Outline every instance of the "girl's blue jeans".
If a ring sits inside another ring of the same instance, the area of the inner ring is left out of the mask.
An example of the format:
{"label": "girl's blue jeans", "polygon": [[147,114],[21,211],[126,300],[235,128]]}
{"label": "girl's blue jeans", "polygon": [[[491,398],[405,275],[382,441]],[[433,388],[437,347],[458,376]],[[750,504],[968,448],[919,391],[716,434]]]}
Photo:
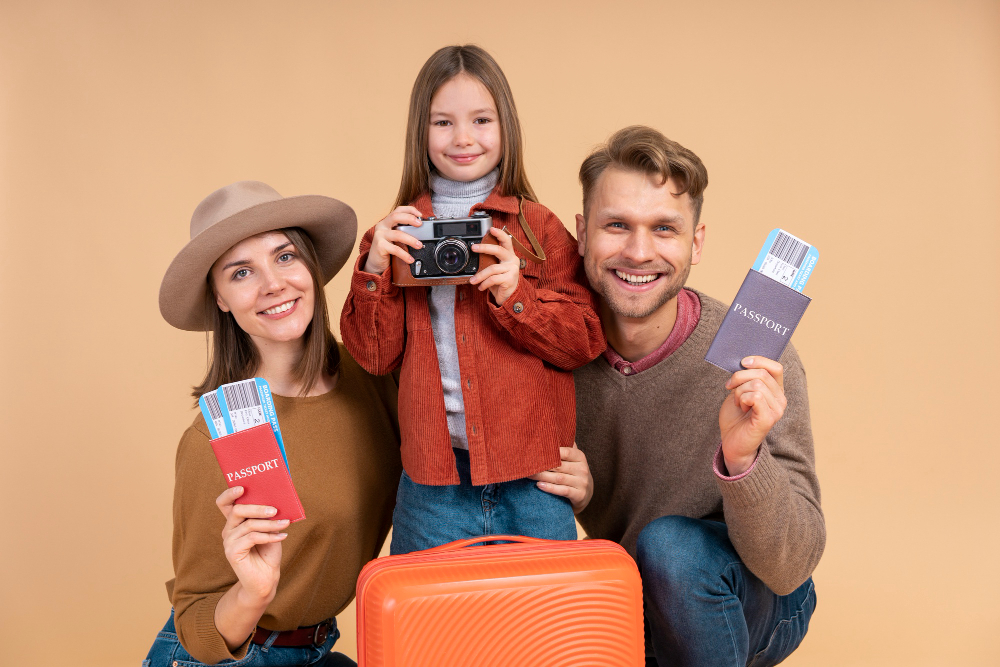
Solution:
{"label": "girl's blue jeans", "polygon": [[502,483],[472,486],[469,457],[467,450],[453,449],[461,484],[441,486],[422,485],[415,482],[404,472],[401,476],[393,518],[391,553],[398,554],[427,549],[460,539],[488,535],[522,535],[544,539],[575,540],[577,536],[574,514],[568,499],[544,492],[537,487],[535,481],[525,478]]}
{"label": "girl's blue jeans", "polygon": [[779,663],[796,649],[805,635],[816,604],[814,585],[811,577],[790,595],[780,596],[773,592],[743,564],[730,541],[726,525],[718,522],[666,515],[650,522],[639,535],[637,546],[637,561],[642,578],[647,634],[647,655],[651,644],[655,658],[647,658],[647,667],[665,666],[734,667],[768,667]]}
{"label": "girl's blue jeans", "polygon": [[[228,660],[217,664],[230,667],[356,667],[356,663],[342,653],[331,653],[332,647],[341,634],[334,625],[324,645],[314,647],[277,647],[269,645],[278,633],[274,633],[264,645],[251,644],[244,659],[236,661]],[[146,658],[142,663],[142,667],[198,667],[205,665],[191,656],[180,643],[176,633],[173,610],[164,627],[158,634]]]}

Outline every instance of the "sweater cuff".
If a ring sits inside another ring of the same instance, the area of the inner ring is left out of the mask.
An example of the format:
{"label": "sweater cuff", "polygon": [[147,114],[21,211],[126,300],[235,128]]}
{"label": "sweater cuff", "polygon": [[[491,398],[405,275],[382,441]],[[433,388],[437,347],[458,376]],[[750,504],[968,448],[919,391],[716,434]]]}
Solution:
{"label": "sweater cuff", "polygon": [[351,289],[357,297],[376,299],[383,295],[391,295],[398,289],[391,281],[392,272],[391,265],[381,274],[374,274],[363,271],[369,253],[364,253],[357,258],[351,280]]}
{"label": "sweater cuff", "polygon": [[219,602],[226,591],[220,591],[206,596],[200,603],[195,611],[195,625],[194,629],[197,639],[204,651],[198,651],[206,656],[198,658],[209,664],[214,664],[226,659],[235,660],[240,660],[245,657],[252,637],[247,637],[244,643],[233,651],[230,651],[215,624],[215,612]]}
{"label": "sweater cuff", "polygon": [[749,469],[740,475],[732,477],[723,475],[720,470],[724,468],[724,462],[721,451],[721,443],[715,457],[715,470],[717,481],[725,502],[733,504],[738,507],[752,507],[770,498],[779,486],[781,477],[784,472],[771,455],[766,440],[760,446],[756,459]]}
{"label": "sweater cuff", "polygon": [[752,471],[756,465],[757,459],[759,456],[759,450],[749,468],[741,474],[735,476],[731,476],[721,471],[726,470],[728,472],[722,450],[722,444],[720,440],[714,459],[713,468],[717,477],[725,481],[734,481],[742,479]]}
{"label": "sweater cuff", "polygon": [[535,287],[525,278],[524,273],[521,273],[514,291],[501,306],[498,306],[490,293],[488,300],[491,311],[498,321],[504,328],[509,330],[532,316],[532,311],[537,307]]}

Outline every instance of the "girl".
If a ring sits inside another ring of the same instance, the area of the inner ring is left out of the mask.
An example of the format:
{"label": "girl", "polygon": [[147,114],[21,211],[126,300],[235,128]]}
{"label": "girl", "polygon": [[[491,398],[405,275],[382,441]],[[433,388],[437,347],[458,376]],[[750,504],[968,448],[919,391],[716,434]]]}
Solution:
{"label": "girl", "polygon": [[181,329],[212,332],[213,351],[207,376],[193,392],[195,397],[229,382],[262,375],[270,385],[286,448],[289,468],[308,519],[293,526],[272,519],[274,508],[237,503],[243,488],[229,489],[212,452],[207,426],[200,413],[181,438],[176,459],[173,547],[175,578],[166,584],[173,611],[142,664],[146,667],[211,664],[235,659],[234,665],[354,665],[353,660],[329,651],[339,635],[334,617],[351,602],[360,568],[378,553],[387,533],[400,468],[395,410],[398,393],[391,376],[376,378],[363,371],[337,343],[330,332],[323,286],[347,260],[356,238],[356,217],[348,205],[320,195],[284,198],[264,183],[245,181],[218,190],[198,205],[191,222],[192,239],[173,261],[161,284],[160,309],[168,323]]}
{"label": "girl", "polygon": [[[483,50],[472,45],[439,49],[422,67],[411,93],[403,176],[394,211],[365,234],[341,321],[344,344],[367,371],[379,375],[401,368],[399,402],[403,472],[393,519],[393,554],[428,548],[463,537],[509,533],[556,539],[576,539],[572,502],[581,502],[589,489],[589,472],[579,451],[572,448],[576,405],[571,371],[601,354],[606,344],[582,270],[576,243],[556,216],[538,203],[524,171],[520,128],[510,88],[498,64]],[[465,216],[481,210],[493,217],[491,233],[500,244],[475,244],[472,251],[495,256],[497,263],[477,272],[466,285],[398,288],[391,283],[390,256],[413,262],[405,247],[423,247],[417,239],[396,226],[421,226],[421,216]],[[524,246],[532,245],[525,226],[536,235],[546,258],[541,264],[527,262],[514,251],[511,235]]]}

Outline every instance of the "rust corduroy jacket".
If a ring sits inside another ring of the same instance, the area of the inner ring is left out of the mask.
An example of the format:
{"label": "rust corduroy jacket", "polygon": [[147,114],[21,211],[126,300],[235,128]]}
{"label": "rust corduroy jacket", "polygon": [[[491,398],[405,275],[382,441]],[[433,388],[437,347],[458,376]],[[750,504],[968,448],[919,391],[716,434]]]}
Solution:
{"label": "rust corduroy jacket", "polygon": [[[572,371],[597,357],[605,349],[606,342],[573,238],[554,214],[541,205],[525,200],[522,213],[548,257],[541,265],[526,261],[514,293],[499,308],[487,292],[467,284],[456,287],[455,325],[473,484],[480,485],[518,479],[555,466],[560,463],[559,446],[571,446],[575,432],[575,398]],[[363,272],[374,231],[370,228],[361,239],[360,252],[340,321],[344,344],[361,366],[376,376],[401,368],[399,398],[402,462],[410,478],[423,485],[459,484],[447,424],[442,385],[425,287],[399,288],[391,284],[391,268],[379,276]],[[471,209],[489,212],[494,225],[505,228],[527,247],[531,247],[517,219],[518,198],[501,196],[494,190],[485,201]],[[425,217],[432,215],[431,196],[426,192],[413,204]]]}

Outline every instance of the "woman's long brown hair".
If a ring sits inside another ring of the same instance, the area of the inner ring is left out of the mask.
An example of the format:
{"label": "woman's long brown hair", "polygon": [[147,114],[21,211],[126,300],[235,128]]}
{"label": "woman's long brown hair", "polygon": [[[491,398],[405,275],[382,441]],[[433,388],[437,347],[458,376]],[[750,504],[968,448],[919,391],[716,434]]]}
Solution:
{"label": "woman's long brown hair", "polygon": [[503,196],[523,196],[533,202],[537,199],[525,173],[523,162],[522,134],[513,97],[507,80],[496,61],[483,48],[473,45],[443,47],[433,54],[426,62],[418,74],[411,93],[407,126],[403,172],[399,191],[394,206],[408,205],[428,189],[429,177],[433,167],[428,156],[428,131],[431,101],[440,86],[459,74],[465,73],[480,81],[492,95],[499,115],[503,153],[499,164],[500,174],[497,191]]}
{"label": "woman's long brown hair", "polygon": [[[315,295],[313,317],[304,334],[305,343],[303,355],[293,370],[293,378],[302,383],[301,395],[307,395],[324,369],[331,376],[339,369],[340,356],[336,341],[330,329],[322,272],[318,256],[309,235],[298,227],[276,230],[284,234],[293,245],[312,276]],[[231,313],[222,311],[217,305],[210,273],[205,305],[207,318],[211,325],[208,346],[210,350],[207,373],[201,384],[193,388],[192,394],[196,402],[202,394],[213,391],[221,385],[254,377],[261,363],[259,351],[248,334],[239,327]]]}

